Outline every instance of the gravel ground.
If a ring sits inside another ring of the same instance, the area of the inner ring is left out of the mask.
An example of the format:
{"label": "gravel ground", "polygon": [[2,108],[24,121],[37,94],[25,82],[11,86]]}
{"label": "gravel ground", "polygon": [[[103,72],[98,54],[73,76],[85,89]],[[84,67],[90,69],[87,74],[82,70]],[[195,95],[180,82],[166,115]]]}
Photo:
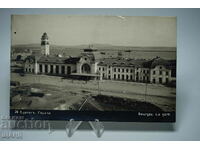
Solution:
{"label": "gravel ground", "polygon": [[[90,81],[86,83],[85,81],[80,81],[68,79],[62,79],[62,77],[51,76],[41,75],[35,75],[29,74],[22,77],[15,73],[11,73],[11,81],[19,81],[21,84],[30,86],[32,88],[37,89],[41,91],[45,94],[43,97],[26,97],[27,100],[31,100],[32,103],[28,105],[20,105],[19,102],[13,106],[13,108],[36,109],[64,110],[76,110],[80,108],[80,105],[84,109],[85,106],[90,105],[90,107],[96,106],[97,111],[102,109],[97,103],[90,100],[83,106],[81,105],[84,103],[85,99],[88,95],[96,95],[100,93],[104,95],[126,98],[130,99],[134,101],[136,100],[142,102],[147,102],[152,104],[160,108],[164,111],[175,111],[176,93],[176,89],[163,86],[164,85],[149,84],[130,82],[116,81],[104,80],[99,82],[99,89],[98,86],[98,81]],[[147,88],[147,92],[145,97],[145,88]]]}

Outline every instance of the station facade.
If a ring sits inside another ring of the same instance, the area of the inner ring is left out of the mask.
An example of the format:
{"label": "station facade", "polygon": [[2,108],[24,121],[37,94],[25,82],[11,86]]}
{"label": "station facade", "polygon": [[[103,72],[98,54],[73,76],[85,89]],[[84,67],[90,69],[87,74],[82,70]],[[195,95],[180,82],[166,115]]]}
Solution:
{"label": "station facade", "polygon": [[163,84],[167,84],[176,81],[176,60],[165,60],[159,57],[150,60],[140,59],[129,59],[120,57],[110,58],[106,58],[102,56],[100,52],[96,49],[90,47],[90,48],[85,49],[79,57],[67,57],[51,56],[49,47],[50,45],[48,39],[47,33],[43,33],[41,40],[41,55],[33,55],[27,56],[24,62],[24,72],[26,73],[43,74],[60,76],[73,77],[78,79],[82,79],[86,78],[88,79],[111,80],[116,80],[138,82],[152,83]]}

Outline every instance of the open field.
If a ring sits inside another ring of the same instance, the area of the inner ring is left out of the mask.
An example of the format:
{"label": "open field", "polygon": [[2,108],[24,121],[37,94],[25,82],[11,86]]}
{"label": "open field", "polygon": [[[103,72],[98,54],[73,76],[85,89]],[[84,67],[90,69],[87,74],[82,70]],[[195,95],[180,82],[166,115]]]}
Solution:
{"label": "open field", "polygon": [[[101,103],[101,101],[93,99],[95,98],[93,97],[99,94],[108,96],[112,96],[122,98],[126,100],[134,102],[142,102],[146,105],[147,104],[151,104],[160,109],[164,111],[175,111],[176,89],[163,86],[164,85],[158,85],[139,83],[131,82],[115,81],[105,80],[98,82],[93,80],[87,82],[68,79],[64,79],[60,77],[41,75],[35,75],[29,74],[22,77],[15,73],[11,73],[11,81],[20,81],[21,85],[30,87],[32,91],[38,91],[45,94],[43,97],[35,96],[25,96],[22,98],[25,101],[29,101],[29,103],[22,103],[23,101],[16,97],[12,102],[12,108],[29,109],[38,109],[61,110],[96,110],[103,111],[108,109],[105,103]],[[125,110],[122,108],[116,107],[117,110]],[[146,93],[146,97],[145,94],[145,88],[147,88]],[[138,103],[139,107],[140,103]]]}

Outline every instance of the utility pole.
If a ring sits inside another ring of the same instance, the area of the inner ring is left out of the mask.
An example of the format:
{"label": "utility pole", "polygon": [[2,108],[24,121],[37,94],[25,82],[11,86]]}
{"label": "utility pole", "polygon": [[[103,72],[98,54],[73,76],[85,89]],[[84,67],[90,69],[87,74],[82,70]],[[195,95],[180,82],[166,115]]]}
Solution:
{"label": "utility pole", "polygon": [[98,95],[100,95],[101,94],[100,89],[100,74],[98,70],[97,74],[98,76],[97,80],[98,86]]}
{"label": "utility pole", "polygon": [[147,82],[145,82],[145,100],[146,102],[147,90]]}

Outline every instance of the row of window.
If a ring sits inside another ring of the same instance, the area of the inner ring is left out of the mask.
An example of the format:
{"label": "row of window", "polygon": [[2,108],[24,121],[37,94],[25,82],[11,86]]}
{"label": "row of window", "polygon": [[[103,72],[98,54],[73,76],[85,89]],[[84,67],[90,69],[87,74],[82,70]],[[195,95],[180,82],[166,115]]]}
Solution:
{"label": "row of window", "polygon": [[[115,72],[119,71],[117,72],[128,72],[126,73],[131,72],[132,74],[133,70],[134,69],[130,69],[126,68],[128,69],[121,68],[123,69],[118,68],[114,68],[113,71]],[[99,71],[105,71],[105,68],[103,67],[99,67]],[[110,73],[110,70],[109,71]]]}
{"label": "row of window", "polygon": [[143,73],[147,73],[148,75],[149,71],[150,70],[143,70]]}
{"label": "row of window", "polygon": [[[162,75],[164,71],[159,71],[159,75]],[[166,75],[169,75],[169,72],[167,71],[165,71]],[[156,73],[156,71],[153,71],[153,75],[157,74]]]}
{"label": "row of window", "polygon": [[[42,73],[49,73],[54,74],[52,73],[61,74],[65,74],[65,66],[64,65],[60,66],[61,65],[55,65],[55,69],[54,71],[54,66],[52,65],[50,65],[49,71],[48,69],[48,65],[44,65],[44,71],[43,69],[43,65],[41,64],[39,64],[39,72]],[[67,74],[70,74],[71,72],[71,67],[69,66],[67,66]],[[61,67],[61,72],[59,72],[59,68]]]}
{"label": "row of window", "polygon": [[[114,80],[134,80],[133,75],[129,75],[119,74],[114,74],[113,77]],[[145,76],[140,78],[140,80],[139,79],[138,75],[137,77],[136,75],[136,81],[139,81],[147,82],[148,81],[149,83],[149,76]],[[106,78],[105,74],[103,73],[102,75],[104,79]],[[108,75],[108,79],[111,79],[111,75]]]}
{"label": "row of window", "polygon": [[[128,76],[130,75],[125,75],[121,74],[123,75],[118,74],[114,74],[113,77],[114,80],[133,80],[133,76],[132,75]],[[103,78],[107,78],[106,77],[104,73],[102,74]],[[108,79],[111,79],[111,75],[108,75]]]}
{"label": "row of window", "polygon": [[[43,66],[41,63],[39,66],[39,73],[49,73],[54,74],[52,73],[59,74],[65,74],[65,68],[66,70],[65,66],[63,66],[55,65],[55,69],[54,71],[54,66],[52,65],[51,64],[49,69],[48,70],[48,65],[44,65],[44,69],[43,71]],[[34,68],[31,68],[30,66],[24,70],[27,72],[31,72],[34,73]],[[67,74],[70,74],[71,72],[71,67],[69,66],[67,66]],[[61,72],[59,72],[59,67],[61,67]]]}
{"label": "row of window", "polygon": [[[114,74],[113,77],[114,80],[134,80],[132,75]],[[136,81],[150,82],[149,79],[149,77],[147,76],[143,76],[145,77],[141,77],[139,81],[139,77],[136,77]],[[165,79],[165,83],[161,77],[159,79],[158,77],[158,81],[160,84],[167,83],[165,84],[169,83],[169,79],[167,78]],[[154,83],[156,83],[156,79],[154,77],[152,81]],[[103,78],[106,78],[105,74],[103,72],[102,76],[103,74]],[[111,77],[112,76],[108,75],[108,79],[111,79]]]}
{"label": "row of window", "polygon": [[[158,81],[160,84],[164,83],[162,78],[160,78],[162,77],[158,78]],[[168,82],[169,84],[169,79],[167,77],[165,80],[166,85]],[[156,79],[154,77],[152,81],[154,83],[156,83]]]}
{"label": "row of window", "polygon": [[[117,72],[127,72],[128,74],[129,70],[132,74],[133,73],[133,69],[130,69],[126,68],[128,69],[121,68],[123,69],[119,68],[114,68],[114,70],[112,71]],[[105,71],[105,67],[99,67],[99,71]],[[148,74],[150,73],[149,70],[144,70],[141,72]],[[159,75],[162,75],[164,71],[159,71]],[[168,74],[169,76],[169,72],[167,71],[165,71],[167,76]],[[153,71],[153,75],[157,74],[156,73],[156,71]],[[111,71],[109,69],[109,75]],[[162,67],[159,68],[162,69]]]}
{"label": "row of window", "polygon": [[25,72],[30,72],[34,73],[34,68],[30,69],[32,68],[25,68]]}

